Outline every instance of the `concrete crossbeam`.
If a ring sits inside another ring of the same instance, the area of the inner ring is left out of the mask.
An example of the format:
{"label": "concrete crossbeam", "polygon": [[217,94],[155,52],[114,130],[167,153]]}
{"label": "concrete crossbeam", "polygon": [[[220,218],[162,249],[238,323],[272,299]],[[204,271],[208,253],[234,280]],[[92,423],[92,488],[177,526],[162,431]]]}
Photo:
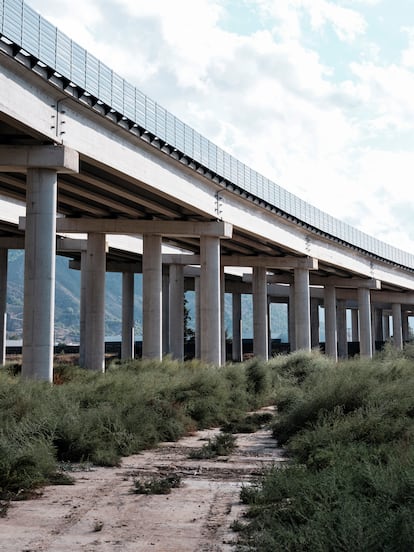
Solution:
{"label": "concrete crossbeam", "polygon": [[64,146],[47,145],[49,146],[0,146],[0,172],[26,172],[30,169],[40,168],[53,170],[59,173],[75,173],[79,172],[79,153],[72,149]]}
{"label": "concrete crossbeam", "polygon": [[[166,236],[187,237],[198,237],[202,235],[214,237],[227,238],[232,238],[232,225],[223,221],[209,222],[175,221],[135,220],[113,219],[58,218],[56,222],[58,232],[79,233],[89,233],[87,232],[114,234],[134,234],[138,235],[147,234]],[[23,223],[22,219],[19,219],[19,227],[21,228]]]}

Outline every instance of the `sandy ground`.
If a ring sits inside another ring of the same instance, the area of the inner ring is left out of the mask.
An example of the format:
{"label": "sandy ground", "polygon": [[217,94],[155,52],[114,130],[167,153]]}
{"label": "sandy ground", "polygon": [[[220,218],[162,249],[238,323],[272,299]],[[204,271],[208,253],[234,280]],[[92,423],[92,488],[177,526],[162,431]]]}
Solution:
{"label": "sandy ground", "polygon": [[[175,443],[164,443],[155,449],[123,459],[119,468],[87,468],[73,473],[76,483],[70,486],[52,486],[45,488],[37,499],[12,503],[6,518],[0,520],[0,552],[111,552],[195,552],[229,552],[235,549],[230,543],[237,537],[230,529],[231,522],[242,515],[243,507],[239,500],[240,487],[247,484],[266,467],[284,460],[283,454],[267,430],[262,430],[254,434],[237,435],[237,449],[231,456],[208,460],[194,460],[187,458],[190,448],[200,448],[207,439],[219,430],[206,430],[182,439]],[[181,484],[167,495],[139,495],[133,493],[134,480],[173,473],[181,476]]]}

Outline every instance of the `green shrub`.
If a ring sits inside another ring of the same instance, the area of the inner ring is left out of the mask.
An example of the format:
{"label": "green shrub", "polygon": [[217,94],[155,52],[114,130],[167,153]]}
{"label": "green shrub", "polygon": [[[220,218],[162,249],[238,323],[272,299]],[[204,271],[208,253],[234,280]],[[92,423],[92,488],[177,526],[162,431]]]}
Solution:
{"label": "green shrub", "polygon": [[200,448],[192,450],[189,454],[189,458],[196,459],[209,459],[214,458],[218,456],[226,456],[232,453],[236,446],[236,439],[233,434],[227,433],[221,433],[217,435],[212,439],[209,439],[207,443]]}

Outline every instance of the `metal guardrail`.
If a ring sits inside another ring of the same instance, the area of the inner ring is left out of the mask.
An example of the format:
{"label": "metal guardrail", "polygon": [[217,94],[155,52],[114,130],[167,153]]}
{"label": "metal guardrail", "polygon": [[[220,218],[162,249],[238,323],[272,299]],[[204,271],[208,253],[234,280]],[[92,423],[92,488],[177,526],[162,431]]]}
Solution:
{"label": "metal guardrail", "polygon": [[126,118],[135,123],[177,150],[239,188],[266,202],[286,214],[320,232],[373,255],[405,267],[414,269],[414,255],[387,244],[331,216],[299,198],[242,163],[191,128],[141,92],[47,21],[22,0],[0,0],[0,34],[56,73]]}

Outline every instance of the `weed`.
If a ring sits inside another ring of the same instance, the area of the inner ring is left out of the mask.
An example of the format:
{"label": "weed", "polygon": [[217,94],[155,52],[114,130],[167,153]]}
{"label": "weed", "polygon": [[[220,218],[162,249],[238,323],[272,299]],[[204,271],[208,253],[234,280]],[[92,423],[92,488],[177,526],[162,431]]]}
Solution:
{"label": "weed", "polygon": [[169,474],[169,475],[158,477],[154,477],[148,480],[142,480],[138,479],[134,481],[134,487],[132,492],[136,494],[144,494],[148,495],[153,494],[169,494],[172,488],[178,488],[181,483],[181,477],[175,474]]}
{"label": "weed", "polygon": [[236,446],[236,438],[230,433],[221,433],[217,435],[212,439],[209,439],[207,443],[200,448],[192,450],[189,454],[189,458],[196,459],[209,459],[214,458],[218,456],[226,456],[232,453]]}

